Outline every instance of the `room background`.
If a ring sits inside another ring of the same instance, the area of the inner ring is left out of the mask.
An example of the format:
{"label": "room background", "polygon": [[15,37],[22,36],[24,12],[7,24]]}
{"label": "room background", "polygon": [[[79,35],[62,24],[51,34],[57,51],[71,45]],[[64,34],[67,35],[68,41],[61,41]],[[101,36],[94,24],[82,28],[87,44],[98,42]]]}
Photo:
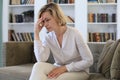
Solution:
{"label": "room background", "polygon": [[1,50],[2,46],[2,4],[3,0],[0,0],[0,20],[1,18],[0,23],[0,66],[3,66],[1,65],[2,59],[1,55],[2,51],[2,48]]}

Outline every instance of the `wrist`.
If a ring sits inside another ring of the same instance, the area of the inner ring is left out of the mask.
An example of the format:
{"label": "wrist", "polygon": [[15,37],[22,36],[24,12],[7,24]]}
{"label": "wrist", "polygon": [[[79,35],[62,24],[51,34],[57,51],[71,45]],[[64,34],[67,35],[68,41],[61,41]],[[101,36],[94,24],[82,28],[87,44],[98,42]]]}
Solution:
{"label": "wrist", "polygon": [[65,67],[67,66],[63,66],[63,70],[66,72],[68,72],[67,68]]}

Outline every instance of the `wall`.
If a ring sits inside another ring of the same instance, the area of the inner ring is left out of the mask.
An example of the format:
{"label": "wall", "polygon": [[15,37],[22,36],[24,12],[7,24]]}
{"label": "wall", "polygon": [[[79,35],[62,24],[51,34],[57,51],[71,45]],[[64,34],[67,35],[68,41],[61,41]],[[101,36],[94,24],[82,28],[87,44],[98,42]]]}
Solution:
{"label": "wall", "polygon": [[1,57],[2,51],[2,6],[3,2],[2,4],[3,0],[0,0],[0,66],[2,66],[2,55]]}

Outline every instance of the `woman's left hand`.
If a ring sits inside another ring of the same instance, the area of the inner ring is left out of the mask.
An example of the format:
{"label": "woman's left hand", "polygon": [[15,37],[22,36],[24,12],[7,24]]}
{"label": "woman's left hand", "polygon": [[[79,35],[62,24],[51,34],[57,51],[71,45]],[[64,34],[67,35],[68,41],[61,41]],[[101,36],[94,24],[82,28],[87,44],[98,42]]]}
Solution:
{"label": "woman's left hand", "polygon": [[62,67],[58,67],[54,69],[50,72],[48,74],[48,78],[56,78],[60,75],[65,72],[67,72],[67,70],[65,66],[60,66]]}

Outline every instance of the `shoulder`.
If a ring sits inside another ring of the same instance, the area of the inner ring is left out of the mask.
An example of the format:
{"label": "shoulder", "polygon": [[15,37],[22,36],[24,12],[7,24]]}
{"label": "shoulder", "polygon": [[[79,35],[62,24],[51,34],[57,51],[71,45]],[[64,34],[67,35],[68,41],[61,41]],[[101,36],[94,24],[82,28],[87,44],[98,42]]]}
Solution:
{"label": "shoulder", "polygon": [[81,33],[78,29],[74,27],[68,26],[68,28],[71,34],[78,35],[82,34]]}

